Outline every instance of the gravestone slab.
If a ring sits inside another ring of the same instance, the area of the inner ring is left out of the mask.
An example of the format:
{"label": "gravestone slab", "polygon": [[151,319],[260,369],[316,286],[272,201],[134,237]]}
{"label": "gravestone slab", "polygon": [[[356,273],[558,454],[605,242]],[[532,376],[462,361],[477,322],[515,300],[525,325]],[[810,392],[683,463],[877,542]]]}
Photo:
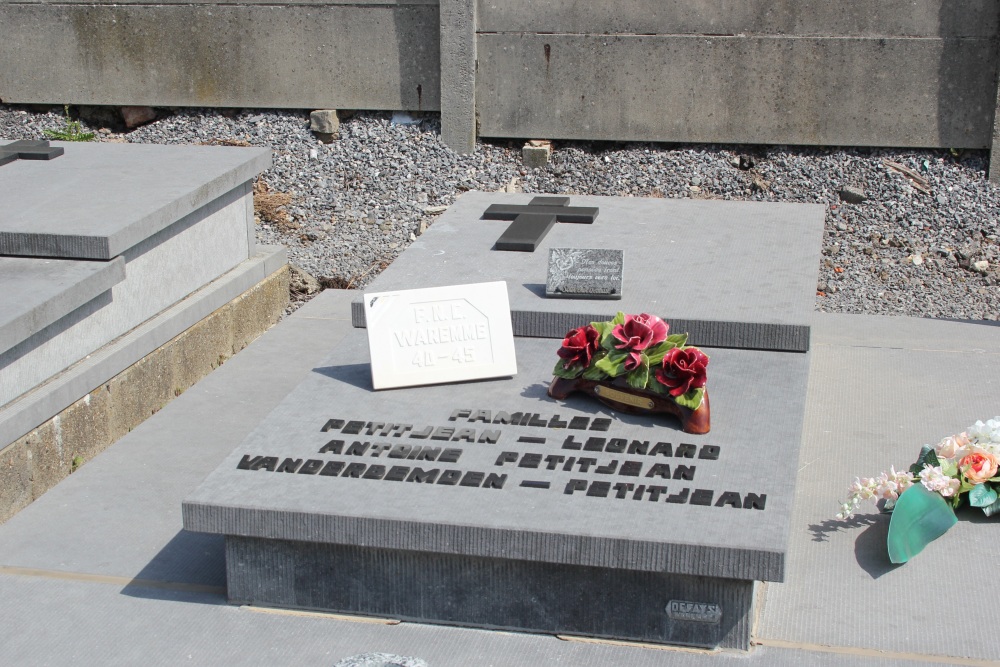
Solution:
{"label": "gravestone slab", "polygon": [[616,300],[621,298],[624,264],[624,253],[620,250],[600,249],[551,248],[549,254],[549,263],[545,294],[547,298],[602,299],[612,299]]}
{"label": "gravestone slab", "polygon": [[[508,287],[515,336],[562,338],[568,330],[585,322],[611,319],[617,311],[655,313],[689,333],[694,344],[735,348],[804,351],[809,347],[809,317],[813,307],[825,213],[822,205],[574,196],[574,207],[601,209],[593,224],[556,224],[538,247],[539,251],[564,247],[622,249],[629,257],[629,273],[623,276],[622,299],[614,302],[598,299],[546,299],[545,291],[549,252],[501,253],[492,250],[493,242],[503,231],[507,222],[480,219],[492,206],[527,206],[531,195],[466,192],[369,287],[376,292],[419,285],[430,287],[455,283],[457,275],[468,281],[505,280]],[[365,326],[360,300],[352,310],[355,326]]]}
{"label": "gravestone slab", "polygon": [[[270,161],[267,149],[225,147],[55,142],[64,155],[52,161],[18,160],[0,169],[0,255],[24,270],[15,270],[10,289],[20,286],[34,290],[1,311],[9,318],[0,355],[4,382],[0,384],[0,406],[5,406],[69,367],[248,261],[257,252],[253,225],[251,180]],[[64,282],[72,277],[82,282],[74,287]]]}
{"label": "gravestone slab", "polygon": [[[707,646],[748,647],[755,581],[783,580],[809,355],[709,348],[714,429],[707,435],[684,434],[674,420],[616,414],[584,396],[556,402],[545,394],[558,344],[546,339],[515,339],[522,372],[515,378],[374,392],[370,382],[365,334],[357,330],[315,370],[183,504],[185,529],[227,535],[227,582],[230,600],[486,626]],[[524,604],[526,589],[534,603]]]}
{"label": "gravestone slab", "polygon": [[368,335],[372,382],[375,390],[514,375],[517,371],[506,284],[502,282],[476,284],[365,294],[366,317],[370,324]]}
{"label": "gravestone slab", "polygon": [[18,160],[0,170],[0,255],[109,260],[255,177],[271,163],[269,149],[204,146],[171,146],[128,144],[54,142],[55,147],[66,151],[62,157],[54,161]]}
{"label": "gravestone slab", "polygon": [[[598,299],[545,299],[546,253],[498,253],[491,250],[492,221],[479,219],[499,195],[468,192],[374,282],[373,287],[447,284],[459,277],[507,280],[520,374],[511,378],[375,392],[369,377],[364,334],[355,330],[183,504],[185,528],[226,535],[228,593],[231,600],[536,632],[564,633],[706,647],[749,648],[760,581],[783,581],[809,365],[808,339],[824,207],[577,197],[572,203],[601,209],[601,218],[588,225],[555,224],[540,248],[617,248],[629,253],[630,271],[614,309]],[[546,394],[561,338],[569,328],[613,316],[615,311],[656,313],[708,353],[713,428],[705,435],[685,434],[671,417],[616,414],[585,395],[557,402]],[[355,324],[364,324],[362,305],[351,307]],[[525,197],[500,197],[521,207]]]}
{"label": "gravestone slab", "polygon": [[108,262],[40,259],[19,257],[0,257],[0,283],[6,293],[19,295],[18,298],[0,299],[0,353],[4,352],[78,308],[95,299],[125,279],[125,261],[120,257]]}

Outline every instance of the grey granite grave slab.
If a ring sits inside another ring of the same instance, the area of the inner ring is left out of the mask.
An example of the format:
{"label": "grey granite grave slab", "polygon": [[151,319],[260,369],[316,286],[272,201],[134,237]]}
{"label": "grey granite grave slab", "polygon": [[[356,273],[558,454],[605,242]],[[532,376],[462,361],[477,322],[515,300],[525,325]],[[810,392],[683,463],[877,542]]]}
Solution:
{"label": "grey granite grave slab", "polygon": [[[691,334],[695,345],[800,351],[807,350],[825,211],[821,205],[572,196],[572,207],[598,207],[601,215],[590,225],[557,223],[533,253],[504,253],[490,248],[509,223],[480,219],[489,206],[496,204],[527,204],[532,195],[466,192],[368,288],[376,292],[418,285],[429,287],[451,284],[461,275],[463,281],[507,280],[516,336],[562,338],[568,330],[589,321],[610,319],[617,311],[654,313]],[[623,299],[613,302],[592,299],[556,300],[544,298],[549,248],[574,247],[623,249],[630,269],[623,282]],[[355,326],[364,326],[360,301],[353,311]]]}
{"label": "grey granite grave slab", "polygon": [[209,315],[287,264],[286,250],[281,246],[259,246],[254,256],[191,295],[109,343],[48,381],[0,408],[0,443],[9,443],[55,415],[78,399],[138,361],[148,354]]}
{"label": "grey granite grave slab", "polygon": [[[584,396],[558,402],[545,395],[556,350],[551,340],[516,338],[520,375],[509,379],[378,392],[372,391],[364,332],[355,331],[321,367],[316,369],[184,503],[184,528],[248,539],[229,543],[229,593],[231,600],[369,613],[388,613],[425,620],[713,646],[748,647],[754,580],[782,581],[808,366],[808,355],[744,350],[711,349],[709,392],[715,418],[708,436],[685,435],[673,419],[620,416]],[[412,597],[369,588],[362,597],[339,594],[350,580],[322,567],[334,557],[349,562],[397,562],[387,570],[423,574],[421,590],[439,592]],[[672,599],[723,606],[722,623],[709,627],[668,621],[665,610]],[[596,620],[584,609],[586,584],[597,576],[621,593],[619,606]],[[550,591],[533,595],[539,608],[519,614],[499,613],[525,604],[514,580],[562,580],[566,594]],[[489,591],[505,600],[487,609],[473,600]],[[634,607],[624,603],[648,589],[661,592]],[[421,564],[418,552],[440,555],[436,568]],[[763,470],[756,464],[764,451],[775,461]],[[523,425],[499,424],[511,415]]]}
{"label": "grey granite grave slab", "polygon": [[[0,386],[0,405],[4,405],[168,308],[247,260],[253,254],[255,244],[248,235],[248,224],[252,225],[252,196],[250,182],[245,182],[212,200],[123,252],[126,279],[110,288],[110,299],[89,301],[44,328],[37,330],[0,354],[0,364],[5,380]],[[117,202],[125,216],[132,193]]]}
{"label": "grey granite grave slab", "polygon": [[[990,665],[996,662],[998,639],[962,614],[939,613],[922,602],[899,601],[899,591],[919,590],[946,574],[949,581],[977,581],[980,599],[996,598],[1000,585],[981,571],[1000,547],[996,522],[965,518],[906,566],[892,567],[884,557],[884,518],[870,508],[852,523],[831,522],[849,479],[915,456],[914,446],[996,413],[997,399],[993,386],[1000,369],[1000,326],[913,318],[814,314],[811,379],[784,583],[768,583],[767,600],[752,652],[667,650],[563,640],[553,636],[409,623],[391,623],[225,605],[223,543],[182,531],[178,505],[252,429],[253,422],[277,404],[338,343],[334,331],[348,325],[350,293],[328,290],[297,311],[120,441],[0,527],[0,663],[13,665],[94,664],[256,664],[274,666],[334,663],[348,656],[374,651],[421,657],[434,667],[464,667],[477,663],[525,667],[554,664],[594,667],[842,666]],[[194,590],[198,584],[217,588],[214,592]]]}
{"label": "grey granite grave slab", "polygon": [[66,154],[53,161],[17,160],[0,170],[0,254],[109,260],[256,176],[270,165],[270,150],[261,148],[53,142],[53,146],[63,147]]}
{"label": "grey granite grave slab", "polygon": [[0,300],[0,354],[71,312],[103,294],[125,278],[125,261],[120,257],[107,262],[41,259],[14,257],[0,257],[0,281],[5,293],[18,296]]}
{"label": "grey granite grave slab", "polygon": [[[251,179],[270,163],[268,150],[202,146],[192,147],[96,143],[64,143],[66,154],[51,162],[17,160],[0,171],[0,253],[42,258],[111,260],[125,263],[125,278],[90,300],[75,299],[75,308],[48,308],[45,317],[17,327],[17,335],[0,349],[0,365],[5,381],[0,387],[0,405],[7,404],[238,266],[254,255],[256,242],[253,226]],[[19,306],[32,313],[32,296]]]}

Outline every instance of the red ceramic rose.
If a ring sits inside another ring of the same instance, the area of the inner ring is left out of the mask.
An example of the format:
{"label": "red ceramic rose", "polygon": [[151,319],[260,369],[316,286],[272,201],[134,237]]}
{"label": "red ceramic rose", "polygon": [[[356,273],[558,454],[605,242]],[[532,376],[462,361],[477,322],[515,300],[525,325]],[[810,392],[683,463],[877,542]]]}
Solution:
{"label": "red ceramic rose", "polygon": [[624,361],[626,370],[632,370],[638,367],[642,361],[640,352],[662,342],[667,338],[669,327],[663,320],[656,316],[643,313],[639,315],[625,315],[623,324],[616,325],[612,331],[612,336],[620,342],[614,346],[620,350],[627,350],[628,356]]}
{"label": "red ceramic rose", "polygon": [[708,357],[696,347],[674,348],[666,353],[663,359],[661,368],[657,369],[655,374],[658,381],[669,389],[669,395],[676,397],[686,394],[690,390],[704,387],[707,379],[707,373]]}
{"label": "red ceramic rose", "polygon": [[599,349],[599,333],[593,326],[587,325],[570,331],[563,340],[562,345],[557,355],[564,360],[563,367],[568,369],[575,364],[579,364],[584,368],[589,366],[594,354]]}

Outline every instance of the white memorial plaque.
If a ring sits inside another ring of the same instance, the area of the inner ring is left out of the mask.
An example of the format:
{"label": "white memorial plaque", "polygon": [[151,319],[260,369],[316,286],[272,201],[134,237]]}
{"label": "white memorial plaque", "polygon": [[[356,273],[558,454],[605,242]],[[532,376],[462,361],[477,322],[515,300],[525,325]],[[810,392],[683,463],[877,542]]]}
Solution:
{"label": "white memorial plaque", "polygon": [[373,385],[375,389],[435,384],[516,375],[517,369],[506,282],[484,283],[366,294],[364,298]]}

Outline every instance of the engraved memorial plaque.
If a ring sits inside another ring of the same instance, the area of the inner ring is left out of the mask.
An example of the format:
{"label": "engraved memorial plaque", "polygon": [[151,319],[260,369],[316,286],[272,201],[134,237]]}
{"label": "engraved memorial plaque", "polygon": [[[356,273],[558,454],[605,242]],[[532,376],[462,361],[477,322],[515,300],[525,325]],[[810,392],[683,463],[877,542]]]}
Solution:
{"label": "engraved memorial plaque", "polygon": [[373,385],[374,389],[436,384],[515,375],[517,371],[506,282],[475,284],[368,294],[364,296]]}
{"label": "engraved memorial plaque", "polygon": [[549,262],[546,286],[546,297],[551,298],[602,299],[615,300],[620,299],[622,294],[623,268],[623,250],[595,249],[551,248],[549,255]]}

